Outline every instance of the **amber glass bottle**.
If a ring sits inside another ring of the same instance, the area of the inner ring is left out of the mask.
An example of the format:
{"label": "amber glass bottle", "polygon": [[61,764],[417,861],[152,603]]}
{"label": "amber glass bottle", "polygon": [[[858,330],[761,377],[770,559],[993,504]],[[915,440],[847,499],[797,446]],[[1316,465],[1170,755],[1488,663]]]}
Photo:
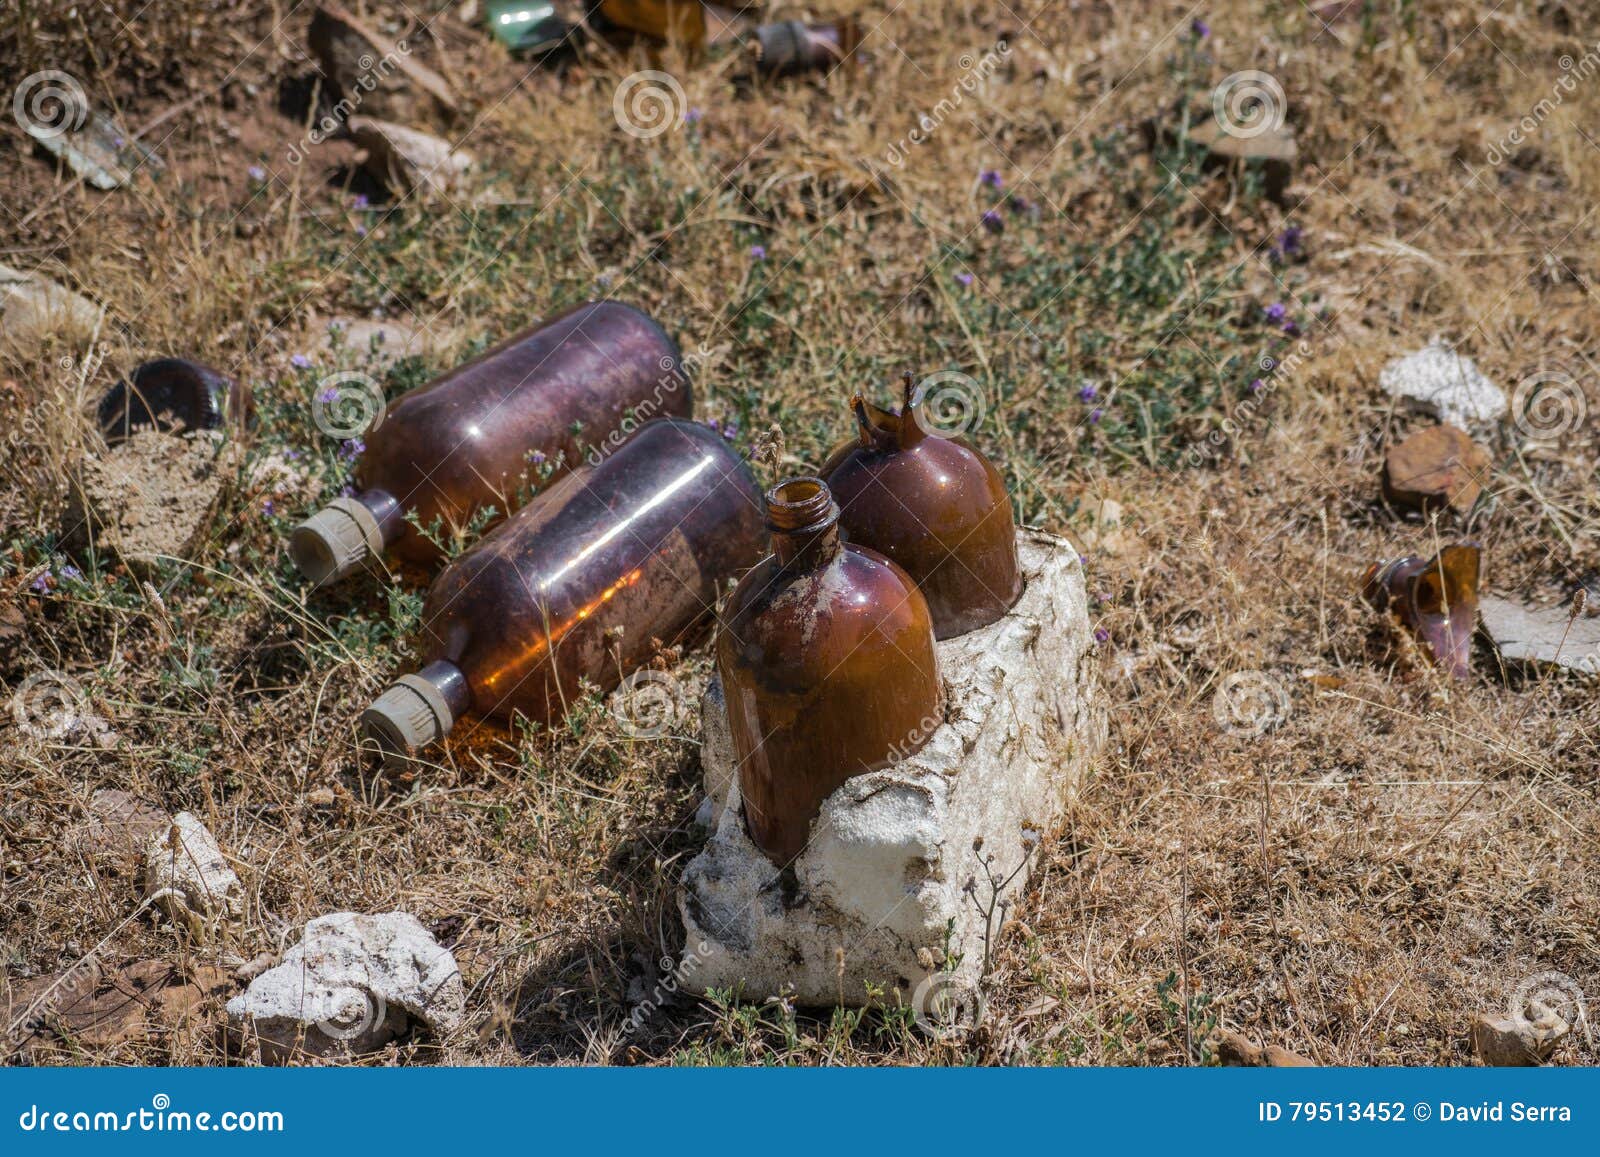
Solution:
{"label": "amber glass bottle", "polygon": [[393,685],[362,716],[365,729],[390,755],[406,756],[446,734],[464,711],[504,718],[516,711],[543,725],[558,721],[581,694],[580,677],[608,692],[648,661],[660,646],[690,642],[712,622],[719,583],[738,575],[760,556],[762,533],[760,493],[748,468],[721,437],[704,425],[679,420],[656,420],[607,458],[564,478],[439,574],[428,593],[423,615],[424,668]]}
{"label": "amber glass bottle", "polygon": [[773,551],[743,578],[724,609],[717,637],[717,656],[737,758],[746,825],[752,840],[781,868],[804,850],[823,800],[848,778],[886,767],[921,749],[941,722],[942,693],[927,602],[905,572],[878,552],[840,540],[837,507],[821,479],[797,477],[767,493],[766,517]]}
{"label": "amber glass bottle", "polygon": [[835,449],[821,471],[841,510],[840,526],[847,539],[885,553],[914,578],[928,601],[938,639],[946,639],[995,622],[1014,605],[1024,589],[1016,551],[1016,527],[1002,477],[984,455],[964,439],[944,437],[925,428],[911,375],[906,376],[904,406],[899,414],[882,410],[857,395],[851,401],[858,425],[858,438]]}
{"label": "amber glass bottle", "polygon": [[178,358],[161,358],[140,363],[125,380],[117,382],[103,397],[96,416],[107,443],[115,443],[144,428],[188,431],[220,428],[229,424],[240,431],[254,422],[253,402],[248,387],[232,380],[207,365]]}
{"label": "amber glass bottle", "polygon": [[317,584],[336,580],[388,550],[417,563],[437,560],[438,549],[406,519],[412,513],[424,527],[441,518],[446,527],[464,525],[474,513],[492,504],[503,513],[517,505],[518,488],[534,464],[547,462],[568,470],[615,447],[638,426],[658,417],[688,417],[692,412],[692,392],[676,344],[649,316],[618,302],[591,302],[572,308],[396,400],[369,434],[355,473],[358,494],[337,500],[295,529],[289,549],[301,572]]}

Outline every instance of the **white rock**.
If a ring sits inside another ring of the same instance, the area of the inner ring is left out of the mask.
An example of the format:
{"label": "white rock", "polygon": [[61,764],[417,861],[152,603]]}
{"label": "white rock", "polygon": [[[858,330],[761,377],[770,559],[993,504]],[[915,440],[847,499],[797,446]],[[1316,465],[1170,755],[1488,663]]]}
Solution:
{"label": "white rock", "polygon": [[243,915],[244,891],[241,882],[227,862],[214,836],[196,815],[181,811],[151,836],[147,846],[144,878],[146,899],[188,929],[201,942],[207,941],[220,924]]}
{"label": "white rock", "polygon": [[399,190],[416,189],[419,193],[449,195],[464,193],[466,174],[475,161],[472,155],[431,134],[401,125],[362,116],[350,117],[348,128],[356,144],[367,152],[365,166],[376,178]]}
{"label": "white rock", "polygon": [[277,1062],[289,1059],[297,1052],[317,1056],[367,1053],[406,1032],[413,1019],[438,1035],[458,1029],[464,1020],[465,990],[456,960],[410,914],[399,912],[371,915],[342,912],[313,919],[307,924],[302,942],[288,951],[281,964],[255,977],[246,991],[227,1003],[227,1015],[249,1046],[257,1047],[263,1060]]}
{"label": "white rock", "polygon": [[1569,609],[1525,606],[1494,595],[1482,595],[1479,610],[1482,626],[1502,658],[1511,663],[1555,666],[1575,673],[1592,676],[1600,675],[1600,619],[1580,615],[1574,619]]}
{"label": "white rock", "polygon": [[0,334],[21,341],[38,341],[56,332],[73,338],[86,337],[94,332],[101,319],[101,309],[86,298],[36,273],[24,272],[0,263]]}
{"label": "white rock", "polygon": [[1503,390],[1484,376],[1470,359],[1458,354],[1436,339],[1418,352],[1389,361],[1380,374],[1380,386],[1387,393],[1412,407],[1462,429],[1469,429],[1498,421],[1508,411],[1508,401]]}
{"label": "white rock", "polygon": [[[807,850],[783,876],[746,835],[722,688],[714,678],[703,700],[703,765],[713,829],[705,848],[687,867],[678,899],[688,933],[682,972],[689,989],[735,989],[753,1000],[788,992],[801,1004],[868,1004],[870,984],[920,1005],[936,973],[953,985],[971,986],[981,974],[987,909],[995,913],[990,935],[999,933],[999,899],[1015,900],[1033,867],[1032,848],[1059,820],[1065,801],[1083,780],[1105,738],[1106,720],[1093,648],[1083,575],[1076,551],[1061,538],[1024,530],[1018,546],[1028,586],[1018,604],[997,624],[936,644],[951,717],[918,753],[885,770],[849,780],[825,800]],[[989,882],[1013,876],[998,892]]]}

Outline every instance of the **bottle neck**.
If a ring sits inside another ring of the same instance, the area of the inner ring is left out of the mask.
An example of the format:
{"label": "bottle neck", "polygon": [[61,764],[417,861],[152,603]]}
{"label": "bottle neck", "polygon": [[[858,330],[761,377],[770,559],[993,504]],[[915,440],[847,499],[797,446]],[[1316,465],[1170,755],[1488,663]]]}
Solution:
{"label": "bottle neck", "polygon": [[403,509],[394,497],[382,489],[368,489],[355,494],[353,498],[370,512],[377,524],[385,549],[391,547],[402,535],[406,527]]}
{"label": "bottle neck", "polygon": [[802,477],[788,480],[771,489],[766,496],[766,521],[772,536],[772,553],[782,566],[816,567],[832,559],[841,549],[838,528],[839,510],[825,483],[814,477]]}

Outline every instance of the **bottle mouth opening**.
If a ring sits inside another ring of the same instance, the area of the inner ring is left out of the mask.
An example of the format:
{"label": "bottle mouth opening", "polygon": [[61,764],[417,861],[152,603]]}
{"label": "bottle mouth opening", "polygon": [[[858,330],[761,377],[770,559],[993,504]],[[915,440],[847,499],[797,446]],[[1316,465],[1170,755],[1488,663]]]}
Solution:
{"label": "bottle mouth opening", "polygon": [[790,532],[816,527],[837,520],[838,509],[826,484],[819,477],[805,476],[786,480],[771,488],[766,495],[768,525],[773,531]]}

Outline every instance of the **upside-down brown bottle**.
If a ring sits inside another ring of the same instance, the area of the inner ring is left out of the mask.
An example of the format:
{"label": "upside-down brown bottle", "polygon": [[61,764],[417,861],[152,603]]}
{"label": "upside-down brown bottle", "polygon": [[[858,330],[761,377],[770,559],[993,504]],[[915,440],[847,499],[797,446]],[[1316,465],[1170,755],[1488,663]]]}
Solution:
{"label": "upside-down brown bottle", "polygon": [[884,768],[920,750],[942,721],[942,693],[927,602],[906,573],[880,553],[840,539],[837,508],[826,485],[818,478],[795,478],[768,491],[765,511],[773,552],[745,575],[723,610],[717,638],[717,657],[737,759],[746,826],[753,841],[778,867],[787,867],[804,849],[824,799],[848,778]]}
{"label": "upside-down brown bottle", "polygon": [[583,303],[511,339],[392,403],[369,434],[355,471],[356,495],[336,500],[294,530],[289,548],[298,569],[318,585],[341,578],[388,551],[414,562],[436,561],[439,549],[407,519],[412,514],[421,526],[461,526],[486,506],[505,513],[517,505],[518,490],[534,464],[546,462],[566,471],[616,445],[652,418],[691,416],[692,392],[676,343],[650,318],[633,307],[610,301]]}
{"label": "upside-down brown bottle", "polygon": [[424,668],[392,685],[361,717],[366,733],[391,757],[403,758],[447,734],[465,711],[503,719],[517,712],[543,725],[558,721],[581,695],[580,678],[606,693],[650,660],[659,647],[689,642],[712,621],[719,585],[757,561],[762,543],[760,492],[746,465],[719,435],[702,424],[670,419],[652,422],[597,466],[586,466],[558,482],[443,571],[431,586],[423,611]]}
{"label": "upside-down brown bottle", "polygon": [[930,432],[911,374],[906,375],[903,409],[897,414],[873,406],[858,394],[851,400],[859,430],[859,439],[836,448],[821,471],[840,508],[840,527],[848,540],[880,551],[906,569],[927,598],[938,639],[951,638],[997,621],[1016,603],[1024,587],[1017,556],[1015,522],[1002,477],[989,460],[966,440]]}

